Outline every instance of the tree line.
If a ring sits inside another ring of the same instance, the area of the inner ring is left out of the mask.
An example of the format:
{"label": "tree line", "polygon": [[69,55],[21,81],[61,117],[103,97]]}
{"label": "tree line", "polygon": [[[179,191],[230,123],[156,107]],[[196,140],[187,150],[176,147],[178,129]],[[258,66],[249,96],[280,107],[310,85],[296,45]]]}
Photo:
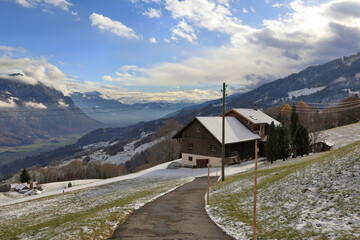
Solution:
{"label": "tree line", "polygon": [[302,156],[309,154],[310,150],[310,140],[309,135],[307,130],[300,122],[299,116],[296,110],[296,106],[293,106],[290,118],[290,122],[287,126],[283,120],[279,126],[275,126],[274,122],[272,122],[269,128],[268,133],[268,138],[265,145],[265,153],[268,161],[272,162],[278,159],[286,160],[292,153],[295,158],[298,155]]}
{"label": "tree line", "polygon": [[75,180],[82,179],[104,179],[118,176],[126,174],[126,170],[123,165],[119,165],[104,163],[100,161],[94,161],[88,162],[84,160],[74,160],[69,163],[62,166],[32,167],[27,170],[23,169],[20,174],[19,177],[20,182],[29,182],[30,180],[39,182],[40,183],[44,183]]}

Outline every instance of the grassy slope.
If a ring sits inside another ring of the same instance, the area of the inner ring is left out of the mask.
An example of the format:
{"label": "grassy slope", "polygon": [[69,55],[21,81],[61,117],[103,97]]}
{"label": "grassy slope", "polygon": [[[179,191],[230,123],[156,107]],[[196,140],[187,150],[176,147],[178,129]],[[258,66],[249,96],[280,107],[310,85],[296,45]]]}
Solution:
{"label": "grassy slope", "polygon": [[190,179],[168,178],[153,178],[147,179],[135,179],[122,181],[101,186],[53,196],[39,199],[23,203],[0,207],[0,239],[105,239],[110,236],[116,228],[139,204],[147,202],[165,192],[173,188],[181,185],[191,180]]}
{"label": "grassy slope", "polygon": [[[1,147],[0,145],[0,165],[7,164],[12,162],[16,160],[27,156],[30,155],[38,153],[55,149],[66,145],[75,143],[81,136],[82,135],[71,135],[73,136],[68,136],[64,137],[51,139],[34,144],[14,147]],[[55,142],[51,142],[52,139]]]}
{"label": "grassy slope", "polygon": [[[360,235],[360,141],[337,150],[288,161],[262,167],[258,172],[258,193],[257,216],[258,236],[262,239],[359,239]],[[252,237],[253,184],[254,171],[227,178],[225,182],[219,182],[211,189],[211,205],[208,209],[209,214],[214,216],[217,223],[237,238],[246,239]]]}

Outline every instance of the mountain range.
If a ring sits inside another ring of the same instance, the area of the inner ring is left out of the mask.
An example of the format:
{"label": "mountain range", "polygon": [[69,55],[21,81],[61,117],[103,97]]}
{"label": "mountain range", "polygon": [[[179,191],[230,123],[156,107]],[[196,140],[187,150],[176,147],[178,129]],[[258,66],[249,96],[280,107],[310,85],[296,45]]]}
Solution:
{"label": "mountain range", "polygon": [[[231,95],[226,98],[226,109],[235,108],[251,108],[255,103],[260,109],[265,109],[272,106],[293,101],[299,101],[302,99],[308,103],[325,103],[329,104],[338,102],[342,99],[352,94],[360,94],[360,53],[354,55],[333,60],[327,63],[316,66],[309,67],[302,71],[263,85],[251,91],[244,93]],[[217,115],[221,114],[222,108],[221,99],[199,103],[181,109],[169,115],[165,118],[144,122],[142,122],[124,127],[101,128],[84,135],[76,144],[70,145],[52,152],[44,153],[37,156],[31,156],[15,162],[8,166],[4,166],[0,171],[12,172],[16,171],[22,166],[26,167],[36,164],[40,164],[45,165],[55,160],[59,160],[70,159],[76,153],[83,152],[85,146],[93,146],[99,151],[110,144],[117,142],[122,145],[124,145],[142,137],[144,133],[148,134],[156,131],[166,120],[171,118],[176,120],[182,124],[185,124],[196,116],[204,116]],[[86,95],[79,96],[78,102]],[[97,99],[98,95],[96,92],[93,99]],[[124,150],[120,145],[119,151]],[[108,143],[101,147],[101,143]],[[125,109],[129,106],[121,106]],[[65,100],[70,101],[70,99],[63,99]]]}
{"label": "mountain range", "polygon": [[111,126],[121,127],[144,121],[150,121],[156,119],[162,118],[169,114],[185,107],[193,105],[193,103],[187,102],[169,103],[171,102],[153,102],[143,103],[125,104],[113,99],[104,97],[101,93],[95,91],[93,92],[89,92],[83,93],[75,92],[70,95],[75,104],[83,111],[92,118]]}
{"label": "mountain range", "polygon": [[105,125],[88,116],[75,105],[71,98],[58,91],[39,82],[34,85],[22,81],[23,74],[17,73],[4,77],[0,78],[0,146],[14,146],[30,144],[42,139],[46,139],[73,134],[79,134],[88,132]]}

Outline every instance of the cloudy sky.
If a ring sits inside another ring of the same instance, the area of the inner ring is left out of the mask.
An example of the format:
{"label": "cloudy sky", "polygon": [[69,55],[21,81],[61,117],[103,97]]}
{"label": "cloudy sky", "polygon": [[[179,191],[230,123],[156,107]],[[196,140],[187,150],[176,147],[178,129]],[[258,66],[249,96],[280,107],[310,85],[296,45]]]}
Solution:
{"label": "cloudy sky", "polygon": [[56,88],[67,94],[76,91],[82,92],[95,90],[112,97],[128,102],[164,100],[168,101],[212,99],[219,97],[222,82],[228,83],[233,91],[246,91],[267,82],[301,70],[310,65],[323,63],[332,59],[354,54],[360,51],[360,0],[183,0],[51,0],[0,0],[0,77],[15,72],[24,72],[23,80],[33,84],[39,81]]}

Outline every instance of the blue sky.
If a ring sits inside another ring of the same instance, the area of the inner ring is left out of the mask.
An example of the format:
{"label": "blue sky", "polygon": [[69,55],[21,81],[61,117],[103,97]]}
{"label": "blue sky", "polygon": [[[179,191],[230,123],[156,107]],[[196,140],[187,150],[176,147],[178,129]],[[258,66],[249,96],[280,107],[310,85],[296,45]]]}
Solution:
{"label": "blue sky", "polygon": [[68,94],[74,91],[100,91],[105,95],[126,102],[134,102],[164,100],[171,101],[212,99],[219,97],[222,82],[227,82],[232,87],[232,91],[246,91],[266,82],[279,78],[300,70],[312,64],[318,64],[335,58],[357,53],[360,48],[360,0],[289,0],[283,1],[267,0],[120,0],[99,1],[95,0],[0,0],[0,76],[16,71],[23,72],[25,76],[23,80],[34,84],[39,81],[54,87]]}

